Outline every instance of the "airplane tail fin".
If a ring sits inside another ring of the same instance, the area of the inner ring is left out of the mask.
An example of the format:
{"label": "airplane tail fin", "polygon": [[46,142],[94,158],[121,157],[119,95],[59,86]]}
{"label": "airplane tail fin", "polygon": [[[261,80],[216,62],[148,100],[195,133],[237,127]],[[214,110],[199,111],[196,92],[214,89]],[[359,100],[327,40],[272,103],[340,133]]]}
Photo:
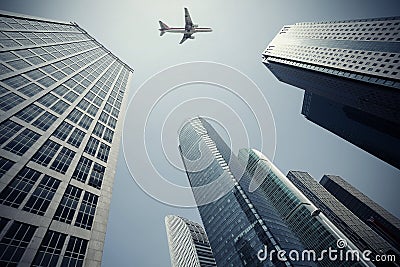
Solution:
{"label": "airplane tail fin", "polygon": [[165,35],[165,30],[169,29],[168,25],[167,25],[161,21],[159,21],[160,27],[160,35],[161,37],[164,33]]}
{"label": "airplane tail fin", "polygon": [[169,26],[164,23],[161,21],[159,21],[160,27],[160,29],[161,31],[169,29]]}

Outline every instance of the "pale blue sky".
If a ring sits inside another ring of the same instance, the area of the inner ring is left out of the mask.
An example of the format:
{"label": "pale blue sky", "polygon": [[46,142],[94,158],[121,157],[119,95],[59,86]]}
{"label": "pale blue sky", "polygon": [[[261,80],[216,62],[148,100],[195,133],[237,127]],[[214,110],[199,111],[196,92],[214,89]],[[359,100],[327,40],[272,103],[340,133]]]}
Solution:
{"label": "pale blue sky", "polygon": [[[290,170],[306,170],[318,180],[325,174],[340,175],[395,215],[400,216],[399,196],[400,180],[400,171],[381,161],[305,119],[300,113],[303,91],[294,87],[281,83],[261,64],[261,53],[283,25],[306,21],[338,20],[400,15],[399,1],[324,1],[316,0],[292,1],[286,0],[242,1],[238,0],[224,1],[165,1],[157,0],[147,1],[129,0],[125,1],[39,0],[32,1],[20,0],[1,0],[0,9],[64,21],[74,21],[125,62],[135,69],[130,97],[144,81],[154,74],[169,66],[192,61],[214,61],[232,66],[250,77],[260,88],[269,103],[275,119],[277,137],[275,163],[285,174]],[[200,220],[196,209],[173,208],[156,201],[144,193],[131,178],[121,152],[118,163],[103,258],[103,266],[170,266],[164,222],[165,214],[177,214],[198,221]],[[159,37],[159,19],[172,26],[183,26],[183,7],[189,7],[193,21],[201,26],[213,27],[213,33],[197,34],[196,39],[187,41],[182,45],[178,45],[182,36],[169,34]],[[166,170],[166,175],[174,175],[173,179],[186,181],[185,173]],[[136,114],[128,114],[127,124],[129,128],[129,119]],[[163,156],[156,156],[156,160],[163,161]],[[209,97],[221,98],[217,93]],[[231,107],[236,108],[234,100]],[[247,129],[250,133],[255,129]]]}

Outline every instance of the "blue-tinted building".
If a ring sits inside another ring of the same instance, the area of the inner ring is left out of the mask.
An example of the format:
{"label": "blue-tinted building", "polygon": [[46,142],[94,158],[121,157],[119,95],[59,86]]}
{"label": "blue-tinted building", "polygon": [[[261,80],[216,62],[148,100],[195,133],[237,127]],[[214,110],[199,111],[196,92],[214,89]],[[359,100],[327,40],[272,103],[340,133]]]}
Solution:
{"label": "blue-tinted building", "polygon": [[[179,132],[180,150],[187,174],[192,187],[195,199],[198,205],[199,212],[218,266],[271,266],[269,260],[262,262],[257,257],[258,251],[266,246],[272,250],[296,250],[301,251],[305,248],[300,241],[288,227],[270,201],[257,192],[249,193],[250,176],[245,172],[245,167],[241,165],[237,158],[211,125],[202,118],[194,118],[186,123]],[[273,258],[273,266],[313,266],[313,262],[298,262],[287,259],[283,261]],[[213,183],[211,187],[202,187],[202,186]]]}
{"label": "blue-tinted building", "polygon": [[400,137],[398,129],[400,125],[400,17],[323,22],[297,23],[293,25],[286,25],[272,41],[263,53],[263,62],[272,73],[281,81],[305,90],[302,113],[306,118],[392,165],[400,169]]}

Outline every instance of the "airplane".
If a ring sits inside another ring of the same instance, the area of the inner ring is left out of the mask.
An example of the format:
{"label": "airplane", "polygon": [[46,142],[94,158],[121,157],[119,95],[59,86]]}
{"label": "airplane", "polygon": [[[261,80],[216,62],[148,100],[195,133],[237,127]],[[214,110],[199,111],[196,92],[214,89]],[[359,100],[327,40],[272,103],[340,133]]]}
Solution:
{"label": "airplane", "polygon": [[202,28],[197,25],[192,22],[189,12],[187,8],[184,8],[185,16],[185,27],[183,28],[176,28],[167,26],[166,24],[161,21],[159,21],[160,27],[162,27],[158,30],[160,31],[160,36],[167,32],[174,33],[183,33],[183,37],[179,44],[181,44],[188,39],[195,39],[195,37],[191,35],[195,34],[193,33],[202,32],[212,32],[212,28]]}

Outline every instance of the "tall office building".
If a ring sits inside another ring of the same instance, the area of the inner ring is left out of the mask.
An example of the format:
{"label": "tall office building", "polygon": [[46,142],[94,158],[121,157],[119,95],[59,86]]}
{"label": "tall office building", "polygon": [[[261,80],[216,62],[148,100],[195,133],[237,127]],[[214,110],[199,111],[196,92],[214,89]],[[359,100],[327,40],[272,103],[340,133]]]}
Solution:
{"label": "tall office building", "polygon": [[170,215],[165,217],[165,222],[172,267],[209,267],[216,266],[215,260],[206,234],[202,226],[199,224],[178,216]]}
{"label": "tall office building", "polygon": [[263,62],[274,75],[281,81],[305,90],[302,113],[307,119],[315,123],[368,152],[394,166],[400,169],[400,135],[398,129],[400,125],[400,78],[400,17],[324,22],[298,23],[285,26],[267,47],[263,54]]}
{"label": "tall office building", "polygon": [[0,266],[100,266],[109,208],[122,128],[122,118],[125,111],[128,85],[133,71],[75,23],[60,22],[6,12],[0,14],[0,219]]}
{"label": "tall office building", "polygon": [[324,175],[319,183],[328,191],[348,209],[360,219],[378,233],[396,248],[400,249],[400,220],[386,210],[354,187],[339,176],[331,175]]}
{"label": "tall office building", "polygon": [[[305,249],[300,240],[287,225],[279,210],[275,208],[273,200],[266,198],[263,192],[259,190],[249,192],[251,178],[237,158],[223,140],[209,123],[202,118],[194,118],[185,124],[180,131],[179,135],[180,149],[185,168],[190,182],[200,215],[218,266],[272,266],[314,266],[314,262],[292,260],[288,258],[282,261],[275,257],[271,260],[260,261],[257,256],[258,252],[266,245],[269,251],[290,250],[302,251]],[[311,216],[309,212],[304,216]],[[228,187],[229,191],[223,191]],[[215,200],[211,202],[207,200]]]}
{"label": "tall office building", "polygon": [[[338,249],[337,243],[340,239],[345,240],[349,246],[343,249],[352,249],[357,250],[356,246],[350,238],[342,230],[335,226],[331,219],[324,211],[297,188],[275,165],[264,155],[260,152],[254,149],[241,149],[239,152],[239,159],[245,166],[252,178],[253,187],[272,203],[280,215],[285,221],[291,230],[296,234],[307,249],[311,249],[318,255],[320,255],[329,248]],[[319,266],[362,266],[367,263],[357,262],[338,262],[326,257],[318,261]]]}
{"label": "tall office building", "polygon": [[[346,207],[342,204],[318,182],[306,172],[294,171],[289,171],[287,176],[289,180],[321,210],[349,239],[362,251],[368,250],[372,251],[372,255],[396,255],[398,261],[400,257],[399,251],[371,229],[371,228],[356,216]],[[376,265],[381,266],[391,266],[389,262],[384,262],[380,265],[377,261]]]}

